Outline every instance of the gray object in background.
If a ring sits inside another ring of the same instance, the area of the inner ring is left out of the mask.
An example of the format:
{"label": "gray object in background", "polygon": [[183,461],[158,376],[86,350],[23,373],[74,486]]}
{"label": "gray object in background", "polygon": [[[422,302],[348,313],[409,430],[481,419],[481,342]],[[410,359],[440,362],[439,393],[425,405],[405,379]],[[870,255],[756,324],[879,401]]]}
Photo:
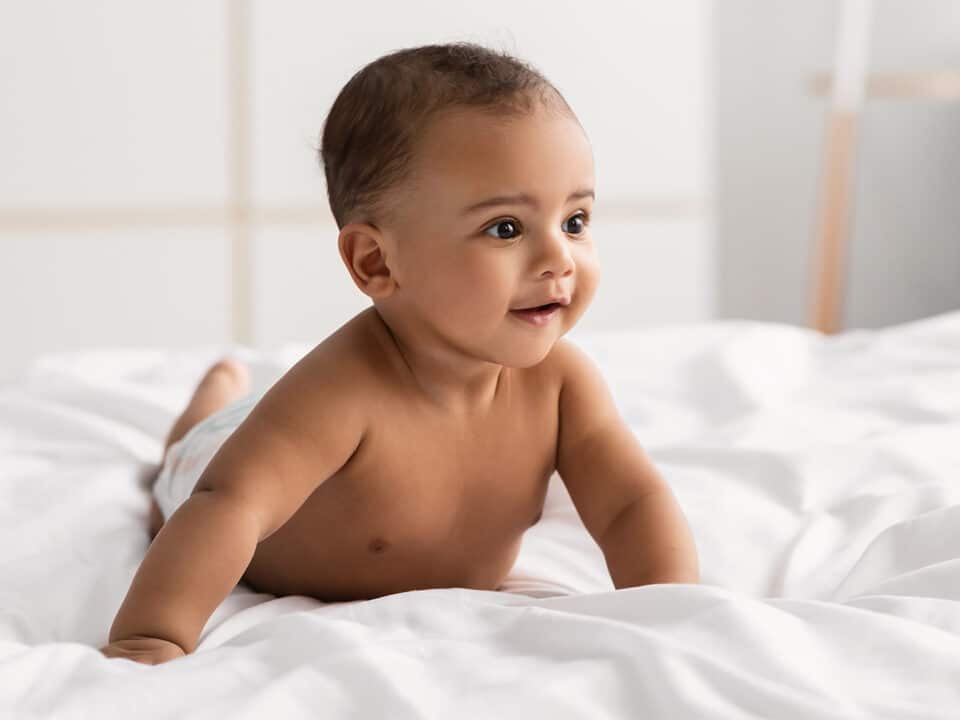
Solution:
{"label": "gray object in background", "polygon": [[[810,92],[810,77],[831,67],[837,5],[824,0],[802,3],[735,0],[716,8],[713,25],[715,136],[715,209],[718,274],[718,315],[806,325],[826,115],[827,97]],[[919,97],[868,97],[861,114],[851,232],[846,254],[843,328],[881,327],[960,308],[960,205],[954,200],[960,181],[960,103],[932,102]],[[906,74],[960,67],[960,4],[939,0],[908,4],[877,0],[874,8],[871,41],[871,73]]]}

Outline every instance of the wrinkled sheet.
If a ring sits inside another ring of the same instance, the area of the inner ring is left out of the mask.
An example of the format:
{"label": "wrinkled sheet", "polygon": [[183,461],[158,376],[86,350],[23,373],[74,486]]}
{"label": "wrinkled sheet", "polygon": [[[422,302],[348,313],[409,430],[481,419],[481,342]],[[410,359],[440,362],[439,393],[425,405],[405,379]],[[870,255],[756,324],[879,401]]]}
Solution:
{"label": "wrinkled sheet", "polygon": [[275,598],[239,584],[209,620],[196,653],[158,667],[104,658],[98,651],[147,547],[148,482],[161,456],[163,438],[209,363],[229,352],[252,363],[255,384],[265,388],[310,348],[306,343],[259,350],[232,345],[170,349],[101,349],[44,355],[19,379],[0,388],[0,717],[166,717],[613,718],[960,718],[960,311],[878,330],[852,330],[830,337],[795,326],[735,320],[568,336],[595,358],[624,416],[672,488],[693,529],[700,555],[702,584],[613,589],[601,552],[585,531],[558,476],[553,476],[542,521],[528,531],[512,574],[497,592],[450,588],[399,593],[374,600],[326,604],[303,596]]}

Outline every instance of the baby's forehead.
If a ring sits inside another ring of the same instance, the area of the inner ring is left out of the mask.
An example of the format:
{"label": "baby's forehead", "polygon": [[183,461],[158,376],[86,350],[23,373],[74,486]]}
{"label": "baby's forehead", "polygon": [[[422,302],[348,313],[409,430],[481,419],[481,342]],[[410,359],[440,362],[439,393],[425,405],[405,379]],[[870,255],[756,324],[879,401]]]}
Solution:
{"label": "baby's forehead", "polygon": [[555,122],[559,119],[555,114],[540,110],[524,113],[506,112],[488,108],[471,108],[455,107],[436,111],[424,122],[419,131],[417,145],[426,146],[460,141],[465,138],[480,140],[496,137],[507,137],[520,135],[527,126]]}
{"label": "baby's forehead", "polygon": [[410,169],[415,188],[438,196],[456,195],[479,200],[502,191],[520,192],[525,189],[555,185],[592,186],[593,164],[592,151],[579,124],[574,119],[545,115],[528,115],[506,119],[476,112],[462,113],[443,115],[424,129],[423,136],[412,148]]}

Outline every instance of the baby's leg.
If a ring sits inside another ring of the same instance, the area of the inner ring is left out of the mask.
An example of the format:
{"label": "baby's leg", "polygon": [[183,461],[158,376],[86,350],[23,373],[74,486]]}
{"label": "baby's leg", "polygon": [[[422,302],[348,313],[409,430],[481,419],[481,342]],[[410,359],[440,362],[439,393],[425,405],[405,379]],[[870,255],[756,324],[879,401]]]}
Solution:
{"label": "baby's leg", "polygon": [[[238,361],[231,358],[223,358],[209,368],[195,390],[186,408],[173,425],[165,441],[164,448],[164,459],[170,446],[182,438],[194,425],[230,403],[249,393],[250,380],[248,368]],[[164,519],[161,511],[154,498],[151,505],[150,516],[150,535],[152,539],[163,525]]]}

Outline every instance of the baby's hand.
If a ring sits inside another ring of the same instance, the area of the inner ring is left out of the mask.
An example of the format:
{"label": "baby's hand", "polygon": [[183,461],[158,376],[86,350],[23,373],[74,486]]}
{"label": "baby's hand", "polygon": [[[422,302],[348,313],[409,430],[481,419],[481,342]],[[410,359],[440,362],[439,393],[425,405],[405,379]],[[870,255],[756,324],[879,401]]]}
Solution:
{"label": "baby's hand", "polygon": [[107,658],[123,658],[146,664],[154,665],[159,664],[185,656],[184,650],[176,644],[166,640],[148,637],[134,637],[113,642],[99,649]]}

